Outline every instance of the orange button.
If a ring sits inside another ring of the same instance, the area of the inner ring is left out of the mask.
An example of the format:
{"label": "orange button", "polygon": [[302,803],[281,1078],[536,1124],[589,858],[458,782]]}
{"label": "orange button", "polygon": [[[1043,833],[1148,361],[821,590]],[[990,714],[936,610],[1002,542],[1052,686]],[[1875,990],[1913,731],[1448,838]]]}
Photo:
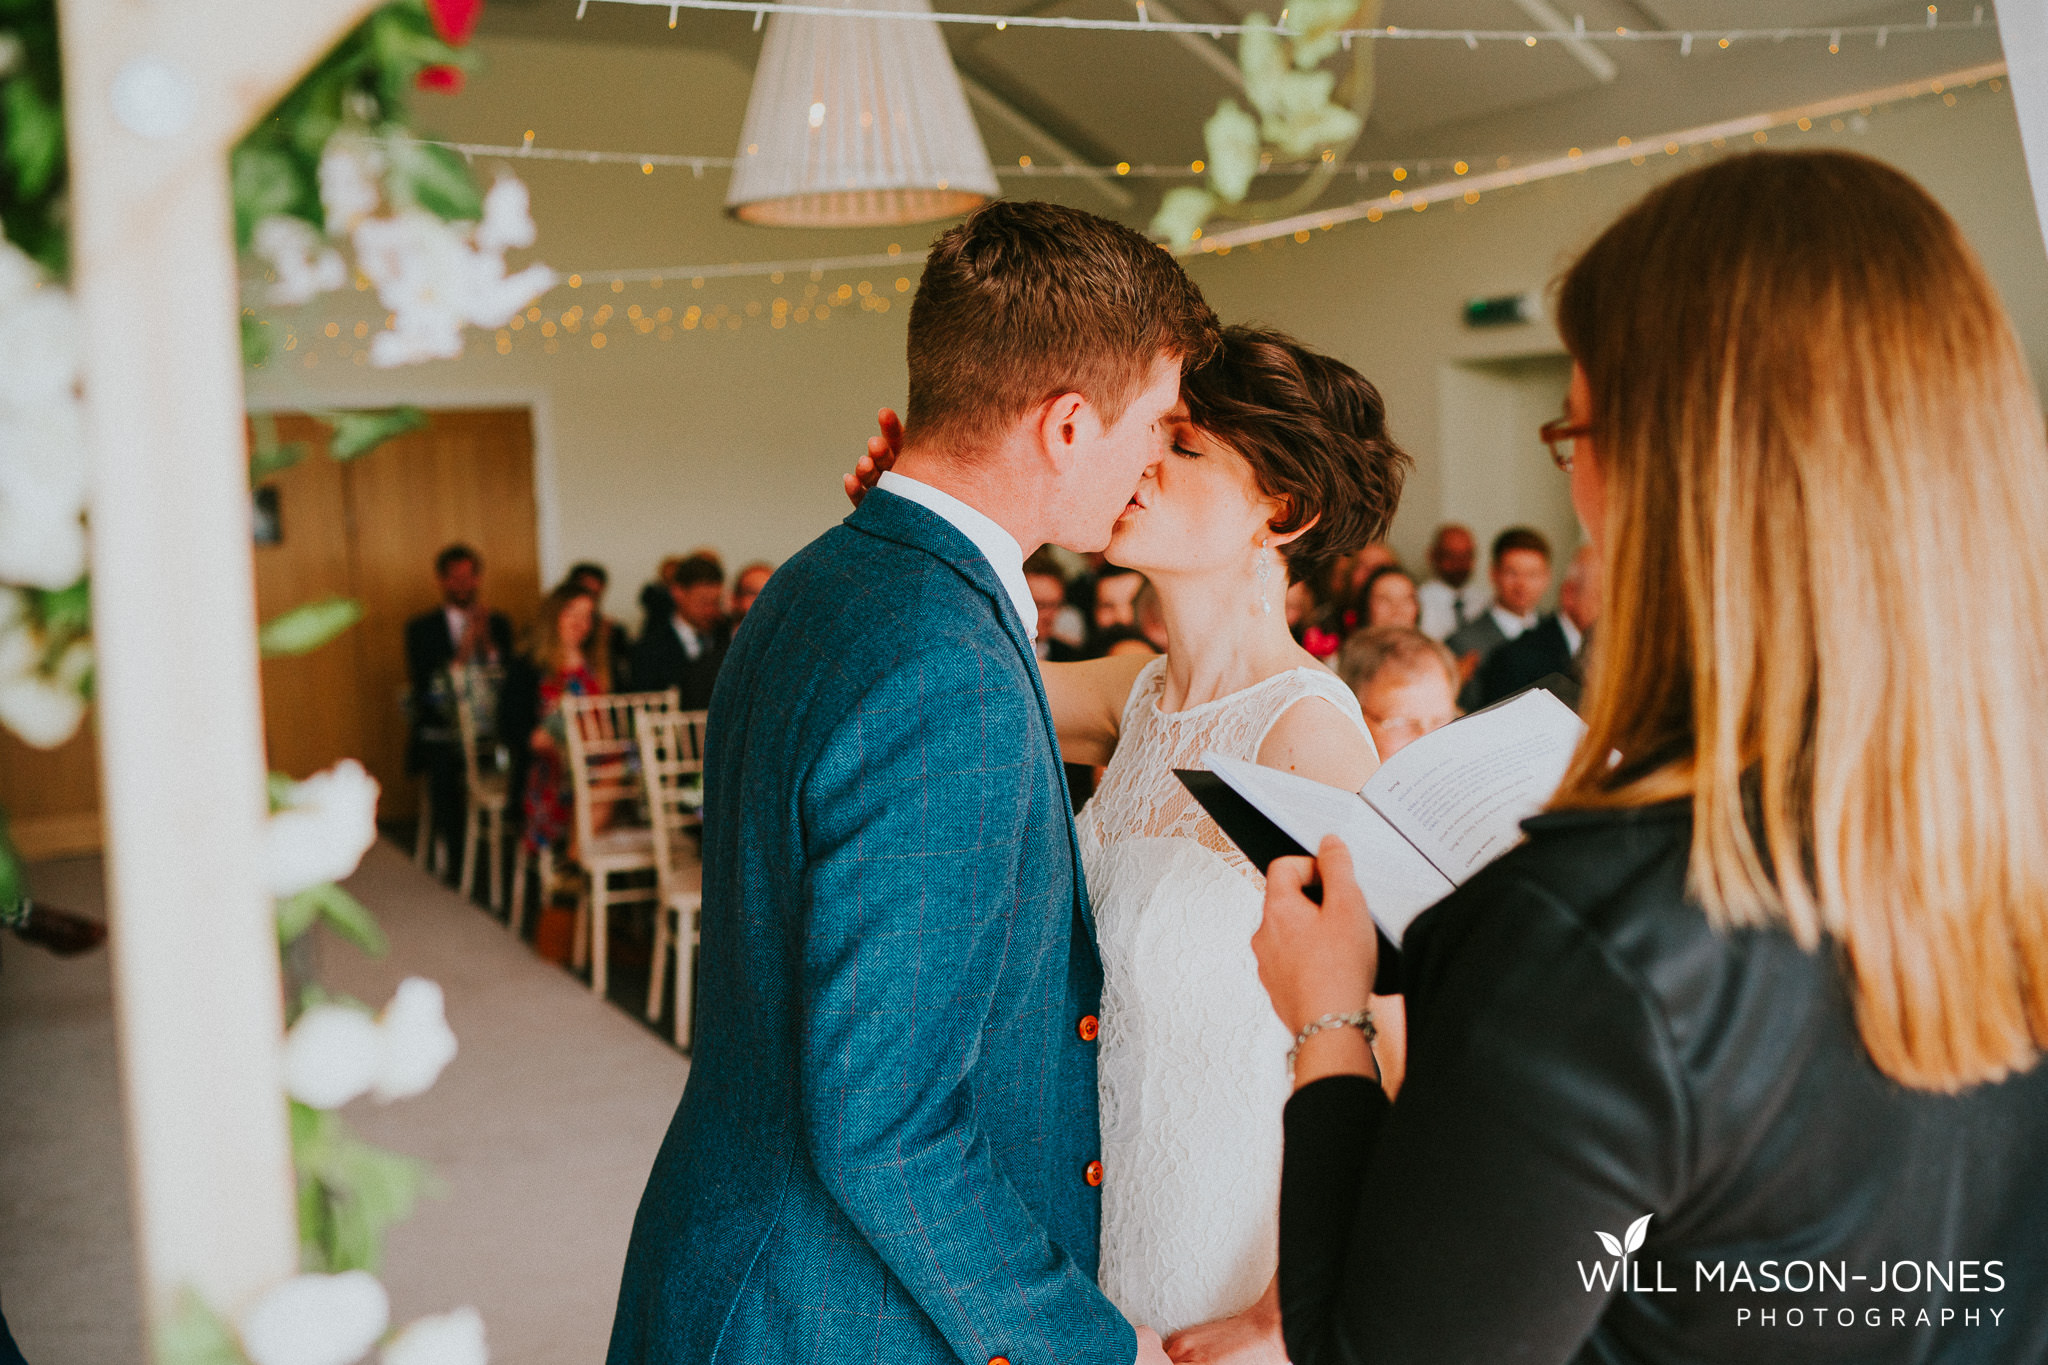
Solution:
{"label": "orange button", "polygon": [[1100,1021],[1096,1015],[1090,1014],[1082,1017],[1077,1023],[1077,1034],[1083,1042],[1094,1042],[1098,1036],[1100,1029]]}
{"label": "orange button", "polygon": [[1085,1178],[1090,1186],[1100,1186],[1104,1178],[1104,1167],[1098,1159],[1089,1163],[1085,1169]]}
{"label": "orange button", "polygon": [[990,1359],[988,1365],[1012,1365],[1007,1357],[1003,1356],[995,1356]]}

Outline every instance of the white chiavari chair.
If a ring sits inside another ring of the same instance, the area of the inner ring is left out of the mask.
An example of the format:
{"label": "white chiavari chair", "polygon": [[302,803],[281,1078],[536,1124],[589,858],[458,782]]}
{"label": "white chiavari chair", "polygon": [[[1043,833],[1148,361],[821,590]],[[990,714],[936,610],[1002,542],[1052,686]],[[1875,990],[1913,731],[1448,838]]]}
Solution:
{"label": "white chiavari chair", "polygon": [[451,666],[450,676],[464,761],[467,809],[460,865],[460,893],[467,899],[475,886],[476,855],[480,843],[487,847],[489,860],[489,904],[494,912],[508,913],[504,895],[504,845],[510,799],[508,775],[499,760],[496,727],[496,700],[503,676],[501,669],[459,664]]}
{"label": "white chiavari chair", "polygon": [[[592,990],[602,998],[608,990],[609,916],[615,877],[654,870],[653,831],[636,821],[644,796],[636,734],[641,717],[675,714],[679,707],[679,692],[672,688],[661,692],[620,693],[561,699],[573,787],[576,855],[588,877],[588,895],[580,909],[574,966],[590,965]],[[629,893],[627,900],[645,900],[644,895]]]}
{"label": "white chiavari chair", "polygon": [[678,1047],[688,1051],[691,1037],[694,972],[703,872],[697,833],[700,829],[707,712],[701,710],[642,717],[638,740],[653,841],[658,893],[647,1016],[650,1022],[658,1019],[663,998],[669,950],[674,947],[675,994],[673,1036]]}

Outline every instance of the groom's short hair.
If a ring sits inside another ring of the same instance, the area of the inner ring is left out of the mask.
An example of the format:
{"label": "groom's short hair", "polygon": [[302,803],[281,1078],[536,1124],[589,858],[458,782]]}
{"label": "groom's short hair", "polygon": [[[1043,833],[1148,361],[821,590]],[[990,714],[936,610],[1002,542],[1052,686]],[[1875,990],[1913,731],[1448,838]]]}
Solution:
{"label": "groom's short hair", "polygon": [[989,438],[1039,404],[1069,391],[1085,396],[1111,424],[1119,418],[1162,354],[1176,356],[1189,368],[1202,363],[1217,346],[1218,324],[1199,291],[1168,252],[1127,227],[1086,212],[1046,202],[997,200],[979,208],[933,243],[912,306],[909,324],[906,443],[943,446],[969,458],[981,452]]}

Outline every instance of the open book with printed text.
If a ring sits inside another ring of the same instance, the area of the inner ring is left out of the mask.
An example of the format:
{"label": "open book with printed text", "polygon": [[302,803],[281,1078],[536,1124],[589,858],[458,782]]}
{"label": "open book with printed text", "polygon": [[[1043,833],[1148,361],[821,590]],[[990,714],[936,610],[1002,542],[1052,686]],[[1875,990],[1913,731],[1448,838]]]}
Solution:
{"label": "open book with printed text", "polygon": [[1520,840],[1520,821],[1538,812],[1557,788],[1586,727],[1556,695],[1540,686],[1435,730],[1391,756],[1358,793],[1220,754],[1204,754],[1208,772],[1180,770],[1181,780],[1251,860],[1262,868],[1278,856],[1313,852],[1327,835],[1337,834],[1349,848],[1375,922],[1396,948],[1411,920]]}

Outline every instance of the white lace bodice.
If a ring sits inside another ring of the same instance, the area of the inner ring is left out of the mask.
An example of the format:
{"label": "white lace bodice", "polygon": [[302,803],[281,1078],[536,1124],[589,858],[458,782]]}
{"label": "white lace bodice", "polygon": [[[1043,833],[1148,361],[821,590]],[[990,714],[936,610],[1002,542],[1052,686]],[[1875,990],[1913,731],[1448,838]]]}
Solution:
{"label": "white lace bodice", "polygon": [[1163,657],[1141,671],[1125,704],[1117,751],[1078,821],[1085,872],[1096,916],[1105,979],[1099,1041],[1099,1089],[1104,1169],[1100,1280],[1104,1291],[1132,1321],[1166,1333],[1238,1312],[1262,1295],[1276,1268],[1282,1109],[1289,1091],[1284,1059],[1291,1040],[1267,1001],[1249,944],[1261,916],[1263,879],[1185,790],[1172,769],[1201,767],[1205,751],[1254,760],[1270,728],[1288,708],[1305,698],[1323,697],[1366,732],[1356,699],[1327,669],[1301,667],[1207,704],[1170,714],[1158,709],[1167,674]]}

